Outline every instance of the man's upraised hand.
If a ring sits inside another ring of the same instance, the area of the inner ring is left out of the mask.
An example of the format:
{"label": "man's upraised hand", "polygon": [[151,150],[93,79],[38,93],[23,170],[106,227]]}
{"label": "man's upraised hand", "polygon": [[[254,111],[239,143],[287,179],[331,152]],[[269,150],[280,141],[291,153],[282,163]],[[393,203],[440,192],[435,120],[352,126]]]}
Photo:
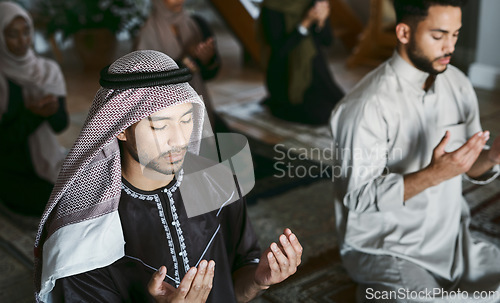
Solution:
{"label": "man's upraised hand", "polygon": [[433,156],[430,164],[428,168],[434,173],[432,175],[435,180],[435,185],[459,175],[468,172],[472,166],[476,161],[481,153],[486,142],[489,138],[489,132],[479,132],[473,135],[468,141],[455,151],[446,153],[445,148],[450,139],[450,135],[449,131],[446,131],[445,135],[439,144],[435,148],[433,152]]}
{"label": "man's upraised hand", "polygon": [[302,247],[297,238],[287,227],[279,238],[279,245],[273,242],[263,254],[255,272],[255,282],[262,287],[267,288],[272,285],[281,282],[296,272],[297,268],[301,264]]}
{"label": "man's upraised hand", "polygon": [[211,290],[213,282],[215,266],[215,262],[211,260],[210,262],[204,260],[199,263],[198,268],[192,267],[185,275],[177,289],[164,281],[167,271],[165,266],[161,266],[159,270],[153,274],[148,284],[148,290],[157,303],[179,303],[184,302],[201,303],[206,301]]}

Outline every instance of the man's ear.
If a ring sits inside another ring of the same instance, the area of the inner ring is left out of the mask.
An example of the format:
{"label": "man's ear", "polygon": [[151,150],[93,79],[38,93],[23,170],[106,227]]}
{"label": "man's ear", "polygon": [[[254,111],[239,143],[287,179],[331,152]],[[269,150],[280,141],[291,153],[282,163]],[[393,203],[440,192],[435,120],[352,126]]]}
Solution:
{"label": "man's ear", "polygon": [[121,141],[125,141],[127,140],[126,136],[125,131],[120,132],[117,136],[117,139]]}
{"label": "man's ear", "polygon": [[410,39],[411,31],[411,29],[409,25],[405,23],[398,23],[396,26],[396,36],[400,43],[405,45],[409,43]]}

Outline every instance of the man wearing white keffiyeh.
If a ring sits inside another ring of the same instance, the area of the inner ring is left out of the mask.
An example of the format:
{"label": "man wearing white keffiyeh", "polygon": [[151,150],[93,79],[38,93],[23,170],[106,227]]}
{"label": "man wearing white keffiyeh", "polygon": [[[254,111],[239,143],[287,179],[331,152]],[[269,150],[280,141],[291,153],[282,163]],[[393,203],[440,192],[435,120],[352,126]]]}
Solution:
{"label": "man wearing white keffiyeh", "polygon": [[[35,277],[38,301],[45,302],[178,302],[226,302],[247,301],[271,285],[282,281],[295,272],[300,262],[302,248],[295,235],[288,229],[280,237],[280,246],[273,242],[261,258],[256,236],[247,217],[244,196],[253,186],[245,177],[244,166],[249,147],[236,137],[228,139],[235,148],[232,152],[222,149],[214,155],[209,150],[213,143],[209,123],[204,118],[204,104],[187,82],[191,78],[188,69],[180,69],[171,58],[157,51],[137,51],[120,58],[101,73],[101,85],[80,135],[66,159],[40,225],[35,244]],[[225,142],[220,136],[218,144]]]}

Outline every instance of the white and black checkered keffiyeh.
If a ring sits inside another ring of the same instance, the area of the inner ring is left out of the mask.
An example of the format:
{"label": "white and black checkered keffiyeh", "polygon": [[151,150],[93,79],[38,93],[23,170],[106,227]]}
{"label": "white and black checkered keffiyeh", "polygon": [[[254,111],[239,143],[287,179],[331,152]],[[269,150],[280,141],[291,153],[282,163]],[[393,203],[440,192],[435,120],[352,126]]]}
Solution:
{"label": "white and black checkered keffiyeh", "polygon": [[[194,89],[185,83],[140,88],[124,89],[113,89],[101,88],[97,93],[80,135],[65,160],[55,186],[40,223],[35,244],[35,281],[38,301],[47,302],[57,279],[109,265],[124,256],[124,241],[118,213],[118,206],[121,190],[121,170],[119,146],[116,136],[133,124],[164,108],[188,102],[194,105],[194,127],[188,151],[197,154],[202,133],[204,118],[204,104]],[[161,72],[178,69],[177,64],[165,54],[155,51],[146,50],[133,52],[115,61],[109,68],[108,73],[119,74]]]}

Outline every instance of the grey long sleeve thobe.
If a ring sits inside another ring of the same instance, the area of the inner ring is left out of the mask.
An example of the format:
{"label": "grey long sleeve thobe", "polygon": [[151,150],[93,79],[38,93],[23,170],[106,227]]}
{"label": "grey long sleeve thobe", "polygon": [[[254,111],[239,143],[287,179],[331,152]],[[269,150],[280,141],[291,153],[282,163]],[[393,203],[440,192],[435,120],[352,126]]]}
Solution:
{"label": "grey long sleeve thobe", "polygon": [[[404,175],[420,170],[430,163],[433,150],[448,129],[452,135],[446,151],[454,150],[481,129],[476,95],[470,82],[458,69],[450,65],[446,71],[438,75],[433,85],[427,92],[421,88],[429,75],[415,68],[405,61],[395,52],[393,57],[365,77],[341,103],[333,113],[330,121],[336,148],[336,159],[334,172],[341,177],[334,180],[335,186],[336,221],[342,256],[353,250],[374,255],[392,255],[414,263],[447,280],[454,281],[462,278],[469,261],[478,257],[473,254],[480,250],[466,247],[473,244],[463,233],[468,233],[469,208],[462,195],[462,175],[425,190],[404,203]],[[491,258],[481,258],[476,267],[491,268],[500,274],[500,256],[498,248],[491,246]],[[498,166],[473,182],[484,183],[494,179],[500,173]],[[365,263],[355,270],[378,265]]]}

